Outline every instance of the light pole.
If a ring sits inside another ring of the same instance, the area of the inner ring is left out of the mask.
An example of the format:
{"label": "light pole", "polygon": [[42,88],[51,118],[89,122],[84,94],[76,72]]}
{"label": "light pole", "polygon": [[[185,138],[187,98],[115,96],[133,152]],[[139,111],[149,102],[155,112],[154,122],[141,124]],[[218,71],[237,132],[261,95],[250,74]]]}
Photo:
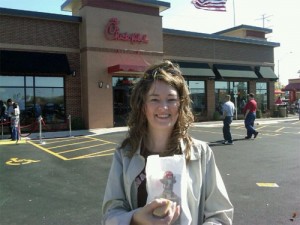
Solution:
{"label": "light pole", "polygon": [[279,63],[280,60],[278,58],[277,63],[277,67],[278,73],[277,71],[278,77],[278,83],[280,83],[280,71],[279,66],[280,68]]}
{"label": "light pole", "polygon": [[278,59],[277,62],[277,69],[278,79],[278,83],[280,83],[280,61],[284,59],[284,55],[285,57],[287,54],[291,54],[294,52],[291,51],[289,52],[287,52],[287,53],[283,55],[283,57],[280,58],[282,59]]}

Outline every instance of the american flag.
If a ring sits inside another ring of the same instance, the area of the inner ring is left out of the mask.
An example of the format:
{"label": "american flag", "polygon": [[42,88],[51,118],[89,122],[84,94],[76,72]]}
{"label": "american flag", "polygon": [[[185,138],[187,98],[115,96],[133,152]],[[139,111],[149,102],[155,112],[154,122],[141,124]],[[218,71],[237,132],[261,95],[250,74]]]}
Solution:
{"label": "american flag", "polygon": [[225,5],[227,0],[192,0],[192,2],[196,8],[205,10],[214,11],[219,11],[224,12],[226,11],[226,7]]}

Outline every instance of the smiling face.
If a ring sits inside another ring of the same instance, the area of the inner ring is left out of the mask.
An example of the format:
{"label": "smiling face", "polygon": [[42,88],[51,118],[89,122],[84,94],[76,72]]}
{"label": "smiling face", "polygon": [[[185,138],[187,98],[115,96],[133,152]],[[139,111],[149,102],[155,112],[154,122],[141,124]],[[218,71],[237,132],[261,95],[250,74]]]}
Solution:
{"label": "smiling face", "polygon": [[147,95],[144,109],[146,118],[147,118],[149,131],[155,132],[157,129],[164,130],[171,132],[178,118],[178,111],[180,102],[179,101],[179,97],[177,92],[175,88],[162,81],[156,80],[152,85]]}

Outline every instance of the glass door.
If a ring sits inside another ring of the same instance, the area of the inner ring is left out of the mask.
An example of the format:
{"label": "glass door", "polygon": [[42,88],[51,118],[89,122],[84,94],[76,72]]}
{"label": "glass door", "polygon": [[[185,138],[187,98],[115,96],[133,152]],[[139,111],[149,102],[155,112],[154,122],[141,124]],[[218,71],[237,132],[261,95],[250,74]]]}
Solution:
{"label": "glass door", "polygon": [[128,115],[131,109],[130,108],[130,97],[132,88],[134,84],[134,83],[138,81],[138,78],[134,77],[113,77],[113,104],[114,122],[114,126],[116,127],[125,126],[127,125],[127,121]]}

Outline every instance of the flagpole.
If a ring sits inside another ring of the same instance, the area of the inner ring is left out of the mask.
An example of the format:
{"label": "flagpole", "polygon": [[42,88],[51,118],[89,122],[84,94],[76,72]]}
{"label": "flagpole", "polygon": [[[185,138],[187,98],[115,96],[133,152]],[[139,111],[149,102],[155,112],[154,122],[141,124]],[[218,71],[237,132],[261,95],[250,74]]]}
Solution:
{"label": "flagpole", "polygon": [[234,22],[233,20],[234,26],[235,27],[236,26],[235,15],[235,0],[233,0],[233,18]]}

